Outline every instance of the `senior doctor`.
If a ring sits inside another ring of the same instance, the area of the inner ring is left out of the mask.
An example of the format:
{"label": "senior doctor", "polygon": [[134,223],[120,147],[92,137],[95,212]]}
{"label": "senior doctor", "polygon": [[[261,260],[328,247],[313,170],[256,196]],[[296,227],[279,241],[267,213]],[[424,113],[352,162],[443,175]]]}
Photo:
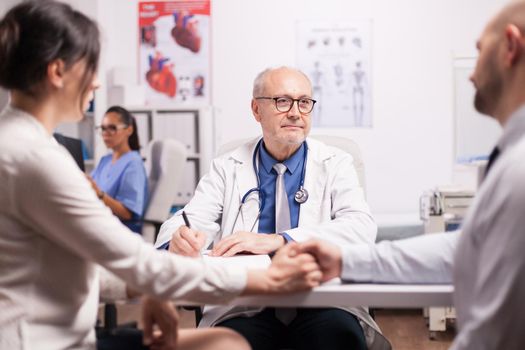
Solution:
{"label": "senior doctor", "polygon": [[[213,243],[212,256],[231,256],[239,253],[270,254],[291,241],[301,242],[313,238],[325,240],[334,244],[373,243],[376,237],[377,227],[371,215],[350,154],[307,137],[311,127],[311,114],[316,102],[312,98],[312,84],[303,72],[287,67],[265,69],[255,78],[251,106],[254,117],[261,124],[263,137],[259,137],[213,160],[209,173],[202,178],[191,201],[184,208],[192,228],[185,226],[181,210],[163,224],[156,245],[181,255],[197,256]],[[388,348],[388,342],[380,335],[379,330],[365,308],[287,309],[206,306],[200,326],[219,325],[232,328],[243,335],[254,349],[277,349],[285,346],[297,349],[368,349],[375,342],[379,349]]]}

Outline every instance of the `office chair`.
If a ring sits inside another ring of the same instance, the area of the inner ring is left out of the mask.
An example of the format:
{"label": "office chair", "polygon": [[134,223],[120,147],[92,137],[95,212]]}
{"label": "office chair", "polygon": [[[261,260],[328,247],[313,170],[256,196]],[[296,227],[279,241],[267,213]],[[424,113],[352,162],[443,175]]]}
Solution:
{"label": "office chair", "polygon": [[[339,136],[323,135],[311,135],[311,137],[326,144],[340,149],[350,154],[353,158],[353,164],[357,174],[359,183],[362,187],[365,199],[366,199],[366,185],[365,168],[361,152],[359,147],[357,143],[352,140],[348,138]],[[375,320],[375,308],[368,308],[370,316]]]}
{"label": "office chair", "polygon": [[153,243],[155,241],[161,225],[169,216],[171,208],[175,200],[178,186],[183,177],[187,156],[186,147],[180,142],[174,139],[164,139],[162,140],[152,140],[148,147],[148,154],[146,160],[146,169],[148,176],[149,202],[144,217],[143,235],[144,239]]}
{"label": "office chair", "polygon": [[79,167],[83,171],[85,171],[85,165],[83,155],[82,145],[82,141],[79,139],[68,137],[58,133],[54,133],[53,135],[57,142],[64,146],[69,152],[72,156]]}
{"label": "office chair", "polygon": [[366,185],[365,168],[361,152],[359,147],[357,143],[350,139],[345,137],[328,135],[311,135],[310,137],[326,144],[340,149],[350,154],[353,158],[353,164],[357,173],[358,177],[359,183],[363,189],[364,194],[366,199]]}
{"label": "office chair", "polygon": [[[144,216],[144,224],[142,233],[145,240],[155,242],[160,229],[161,224],[168,218],[170,211],[176,197],[177,186],[182,178],[187,156],[186,147],[181,143],[173,139],[153,140],[149,146],[148,158],[146,160],[146,169],[148,173],[148,179],[150,198],[149,204]],[[195,312],[196,321],[202,319],[202,310],[198,307],[183,306],[184,308]],[[155,233],[151,234],[152,226]]]}
{"label": "office chair", "polygon": [[[147,208],[144,215],[144,224],[142,232],[144,239],[153,243],[155,240],[161,225],[168,217],[172,206],[175,200],[178,185],[183,176],[183,171],[187,156],[186,147],[179,141],[172,139],[165,139],[161,140],[153,140],[149,143],[146,164],[146,169],[148,176],[148,188],[150,196]],[[127,337],[135,335],[136,323],[130,323],[122,325],[117,325],[117,311],[114,303],[106,303],[104,309],[104,327],[98,327],[98,331],[102,334],[121,335]]]}

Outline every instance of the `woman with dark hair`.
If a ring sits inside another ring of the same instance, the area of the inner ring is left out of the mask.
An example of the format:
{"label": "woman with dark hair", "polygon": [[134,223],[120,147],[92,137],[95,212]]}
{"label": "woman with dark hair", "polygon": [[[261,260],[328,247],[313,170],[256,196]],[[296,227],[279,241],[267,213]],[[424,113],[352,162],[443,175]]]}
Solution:
{"label": "woman with dark hair", "polygon": [[[99,266],[103,267],[127,283],[131,289],[163,299],[186,300],[202,303],[225,303],[240,294],[273,293],[307,289],[318,284],[321,277],[319,267],[311,255],[296,254],[296,245],[289,245],[275,254],[270,267],[264,270],[252,270],[239,266],[212,265],[201,259],[186,258],[164,251],[157,251],[123,225],[97,198],[89,183],[66,149],[59,145],[51,135],[58,123],[80,121],[97,85],[96,76],[99,51],[99,32],[95,23],[68,5],[52,1],[23,1],[11,9],[0,22],[0,87],[10,90],[11,103],[0,116],[0,349],[95,349],[94,327],[99,299]],[[171,304],[146,297],[145,308],[145,339],[153,342],[154,349],[247,349],[248,345],[237,333],[223,329],[183,330],[177,333],[176,314]],[[153,322],[160,327],[161,335],[151,333]],[[116,283],[117,279],[107,279],[101,283]]]}
{"label": "woman with dark hair", "polygon": [[143,162],[139,152],[140,147],[135,119],[130,112],[119,106],[113,106],[107,110],[99,128],[105,144],[112,152],[101,158],[100,162],[88,178],[97,195],[128,228],[137,233],[141,233],[142,227],[142,218],[148,198],[148,191],[147,178]]}

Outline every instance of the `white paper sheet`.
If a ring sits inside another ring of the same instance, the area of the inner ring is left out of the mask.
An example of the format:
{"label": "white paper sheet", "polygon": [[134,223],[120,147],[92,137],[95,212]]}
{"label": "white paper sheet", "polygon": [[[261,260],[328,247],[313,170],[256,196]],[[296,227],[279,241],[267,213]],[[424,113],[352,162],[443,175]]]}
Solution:
{"label": "white paper sheet", "polygon": [[269,267],[271,263],[271,258],[267,255],[252,255],[244,254],[236,255],[232,257],[214,257],[209,255],[209,251],[203,252],[203,258],[204,260],[214,264],[220,264],[240,266],[244,266],[248,268],[254,268],[265,269]]}

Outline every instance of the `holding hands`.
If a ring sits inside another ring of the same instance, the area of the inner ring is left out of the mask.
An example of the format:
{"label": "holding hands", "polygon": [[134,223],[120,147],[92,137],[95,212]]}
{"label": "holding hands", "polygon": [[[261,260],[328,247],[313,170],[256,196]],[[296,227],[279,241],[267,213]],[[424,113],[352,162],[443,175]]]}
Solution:
{"label": "holding hands", "polygon": [[319,266],[323,276],[322,275],[321,283],[337,277],[340,277],[342,269],[342,254],[340,248],[330,243],[319,240],[310,240],[297,245],[297,250],[298,254],[311,254],[315,259]]}
{"label": "holding hands", "polygon": [[305,290],[318,286],[323,276],[319,266],[312,255],[299,252],[297,243],[289,243],[278,251],[272,259],[272,263],[267,270],[248,270],[248,282],[244,294],[251,294],[270,293],[268,294],[293,292]]}
{"label": "holding hands", "polygon": [[[317,286],[321,283],[340,276],[342,268],[342,260],[340,248],[332,244],[319,240],[312,240],[301,243],[292,242],[287,244],[283,236],[276,234],[267,234],[239,231],[226,237],[216,244],[209,255],[214,256],[231,257],[239,253],[266,254],[277,251],[272,260],[270,267],[266,270],[248,270],[248,282],[244,294],[274,293],[281,293],[292,292],[310,289]],[[169,251],[183,256],[198,257],[206,242],[206,236],[203,232],[192,229],[182,224],[173,234],[170,242]]]}

